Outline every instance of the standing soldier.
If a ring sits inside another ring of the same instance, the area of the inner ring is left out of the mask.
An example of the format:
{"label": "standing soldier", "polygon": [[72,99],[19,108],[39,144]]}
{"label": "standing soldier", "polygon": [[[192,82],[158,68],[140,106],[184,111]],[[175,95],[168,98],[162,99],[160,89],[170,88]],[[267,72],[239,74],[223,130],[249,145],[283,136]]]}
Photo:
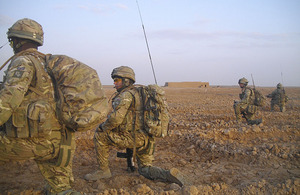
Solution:
{"label": "standing soldier", "polygon": [[[38,47],[43,45],[43,30],[41,25],[35,21],[30,19],[24,18],[16,22],[7,32],[8,38],[15,54],[12,58],[3,81],[3,85],[0,91],[0,126],[2,129],[0,132],[0,161],[7,161],[11,160],[16,161],[33,159],[37,164],[43,176],[47,182],[46,189],[46,194],[73,194],[71,195],[82,194],[71,189],[71,183],[74,179],[72,173],[72,161],[75,149],[75,140],[70,140],[71,146],[70,156],[68,156],[69,164],[61,167],[56,165],[59,154],[62,137],[61,126],[56,116],[56,107],[53,84],[51,78],[45,70],[45,59],[39,56],[37,51]],[[39,63],[34,65],[28,56],[34,56]]]}
{"label": "standing soldier", "polygon": [[274,111],[274,106],[277,105],[279,106],[281,112],[285,112],[286,108],[285,110],[285,105],[288,100],[288,98],[285,93],[285,91],[281,83],[278,83],[277,85],[277,89],[275,89],[272,93],[267,95],[268,98],[271,98],[271,111]]}
{"label": "standing soldier", "polygon": [[247,79],[243,77],[244,78],[239,79],[238,83],[241,89],[242,94],[239,94],[240,98],[240,101],[234,101],[234,105],[233,105],[236,117],[237,122],[240,123],[241,123],[241,113],[244,119],[245,118],[248,124],[251,125],[256,124],[260,124],[262,121],[262,119],[255,119],[254,121],[254,115],[255,115],[257,111],[257,107],[258,106],[254,105],[255,97],[253,90],[249,87],[247,87],[248,83],[248,81]]}
{"label": "standing soldier", "polygon": [[[151,180],[160,180],[165,182],[176,183],[182,186],[184,183],[183,176],[181,172],[175,168],[168,170],[163,169],[158,167],[152,166],[152,162],[154,159],[154,139],[145,132],[143,125],[143,109],[140,95],[136,91],[133,85],[135,82],[135,73],[130,67],[122,66],[117,68],[113,69],[111,76],[114,81],[114,85],[117,91],[117,92],[112,101],[112,111],[108,116],[107,120],[101,124],[95,133],[94,139],[97,158],[99,169],[95,172],[85,176],[85,180],[96,180],[104,178],[109,178],[112,176],[110,171],[108,159],[109,155],[109,146],[115,146],[121,149],[127,148],[132,149],[136,146],[136,152],[138,164],[138,173]],[[138,116],[134,117],[135,112]]]}

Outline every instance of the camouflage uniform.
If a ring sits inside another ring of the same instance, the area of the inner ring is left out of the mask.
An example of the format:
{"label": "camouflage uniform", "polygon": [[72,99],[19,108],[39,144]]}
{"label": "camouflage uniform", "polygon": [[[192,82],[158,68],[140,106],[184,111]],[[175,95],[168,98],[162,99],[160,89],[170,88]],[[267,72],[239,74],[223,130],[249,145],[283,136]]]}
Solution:
{"label": "camouflage uniform", "polygon": [[[51,78],[45,70],[45,59],[38,57],[36,49],[32,48],[19,52],[12,59],[4,77],[3,85],[0,94],[0,126],[2,126],[2,130],[0,133],[0,161],[6,162],[10,160],[16,161],[34,159],[47,182],[47,193],[56,193],[71,189],[70,185],[73,180],[72,169],[72,160],[75,149],[75,140],[70,140],[70,150],[69,163],[64,166],[57,166],[57,159],[59,155],[61,139],[63,134],[62,128],[55,114],[55,105],[54,90]],[[40,63],[39,65],[34,65],[28,56],[29,55],[35,56]],[[17,22],[31,22],[33,21],[28,19],[24,19]],[[74,133],[68,132],[71,136]],[[34,24],[38,24],[34,20]]]}
{"label": "camouflage uniform", "polygon": [[261,123],[261,119],[254,120],[254,117],[257,111],[257,107],[258,106],[254,105],[255,96],[254,93],[251,88],[247,87],[247,85],[248,81],[244,78],[241,78],[239,82],[240,85],[240,83],[245,84],[243,88],[242,86],[242,92],[243,93],[239,94],[240,98],[240,101],[235,101],[234,105],[233,105],[236,117],[237,122],[240,122],[241,120],[241,113],[244,119],[245,118],[248,124],[257,124]]}
{"label": "camouflage uniform", "polygon": [[[100,172],[96,172],[95,174],[87,174],[85,179],[90,180],[96,180],[100,178],[106,178],[111,177],[108,160],[109,154],[109,145],[115,146],[121,149],[129,148],[132,149],[136,146],[136,151],[139,173],[145,177],[152,180],[161,180],[167,182],[173,182],[182,185],[183,183],[173,176],[178,170],[176,169],[167,170],[157,167],[152,166],[155,140],[146,133],[143,129],[143,109],[140,96],[133,86],[128,86],[116,94],[112,100],[112,111],[108,116],[107,120],[99,126],[95,133],[94,141]],[[100,176],[99,174],[103,174],[105,176]]]}
{"label": "camouflage uniform", "polygon": [[267,95],[268,98],[271,98],[271,111],[275,111],[274,110],[275,105],[278,105],[280,109],[281,112],[285,112],[285,105],[288,100],[288,98],[285,93],[285,91],[282,85],[282,84],[278,83],[280,84],[277,84],[277,89],[272,92],[272,93]]}

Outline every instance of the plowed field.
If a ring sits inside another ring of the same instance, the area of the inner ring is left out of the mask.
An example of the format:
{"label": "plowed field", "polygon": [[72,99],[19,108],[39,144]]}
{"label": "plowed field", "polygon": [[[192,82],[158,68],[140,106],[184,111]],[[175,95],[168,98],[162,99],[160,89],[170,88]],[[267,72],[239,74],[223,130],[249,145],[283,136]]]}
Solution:
{"label": "plowed field", "polygon": [[[148,180],[141,176],[137,172],[131,173],[126,172],[126,160],[117,158],[115,153],[119,150],[111,147],[110,158],[110,165],[113,177],[93,182],[88,182],[83,179],[84,175],[97,169],[93,140],[93,130],[77,134],[77,147],[73,165],[73,172],[75,180],[73,185],[76,190],[86,194],[103,194],[108,195],[120,194],[124,195],[135,194],[158,194],[162,195],[183,194],[294,194],[300,194],[300,88],[285,88],[290,100],[287,104],[287,112],[281,113],[277,107],[276,112],[270,112],[269,98],[266,105],[257,114],[263,118],[263,124],[251,126],[244,124],[240,125],[236,124],[233,108],[233,102],[238,99],[240,91],[239,87],[212,87],[208,88],[165,88],[167,98],[170,109],[171,119],[170,129],[173,131],[169,137],[157,140],[154,165],[169,169],[175,166],[185,174],[189,184],[181,188],[177,185]],[[0,194],[43,194],[44,181],[34,161],[23,161],[21,162],[10,162],[0,166]],[[270,94],[275,88],[259,88],[264,95]],[[111,88],[105,88],[108,98],[115,91]]]}

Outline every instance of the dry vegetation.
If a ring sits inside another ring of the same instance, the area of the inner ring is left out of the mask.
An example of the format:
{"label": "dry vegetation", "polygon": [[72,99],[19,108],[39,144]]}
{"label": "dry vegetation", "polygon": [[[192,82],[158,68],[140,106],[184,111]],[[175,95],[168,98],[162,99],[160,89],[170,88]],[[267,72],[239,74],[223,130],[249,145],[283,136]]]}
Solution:
{"label": "dry vegetation", "polygon": [[[166,168],[176,167],[186,175],[190,184],[181,188],[175,184],[168,184],[157,181],[151,181],[144,178],[137,173],[126,173],[126,160],[116,158],[117,149],[113,148],[110,153],[111,168],[113,177],[94,182],[87,182],[83,179],[84,175],[97,169],[97,165],[92,138],[93,131],[78,133],[76,154],[73,165],[73,171],[75,179],[74,188],[86,194],[112,194],[158,194],[162,195],[183,194],[300,194],[300,164],[299,160],[300,154],[300,88],[285,88],[290,100],[287,105],[287,111],[283,113],[269,111],[270,103],[262,108],[259,114],[264,120],[263,124],[256,126],[249,126],[245,124],[238,126],[235,121],[232,105],[234,100],[238,99],[240,88],[228,87],[212,87],[207,89],[203,88],[165,88],[172,118],[170,126],[172,132],[170,137],[157,140],[154,165]],[[0,167],[0,194],[43,194],[44,179],[33,161],[6,163]],[[259,88],[265,96],[275,88]],[[112,94],[113,89],[105,88],[108,97]]]}

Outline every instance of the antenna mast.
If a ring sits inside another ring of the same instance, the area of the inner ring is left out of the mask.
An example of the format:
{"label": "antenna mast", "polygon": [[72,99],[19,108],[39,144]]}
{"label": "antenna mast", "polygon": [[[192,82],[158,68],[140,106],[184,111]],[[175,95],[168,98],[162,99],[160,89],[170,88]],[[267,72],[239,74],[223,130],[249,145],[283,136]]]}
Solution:
{"label": "antenna mast", "polygon": [[156,85],[157,83],[156,77],[153,64],[152,59],[150,52],[149,46],[148,43],[146,34],[142,18],[141,12],[139,6],[138,1],[136,0],[137,5],[139,13],[142,26],[143,30],[144,36],[145,39],[148,52],[151,65],[154,78],[155,82]]}

